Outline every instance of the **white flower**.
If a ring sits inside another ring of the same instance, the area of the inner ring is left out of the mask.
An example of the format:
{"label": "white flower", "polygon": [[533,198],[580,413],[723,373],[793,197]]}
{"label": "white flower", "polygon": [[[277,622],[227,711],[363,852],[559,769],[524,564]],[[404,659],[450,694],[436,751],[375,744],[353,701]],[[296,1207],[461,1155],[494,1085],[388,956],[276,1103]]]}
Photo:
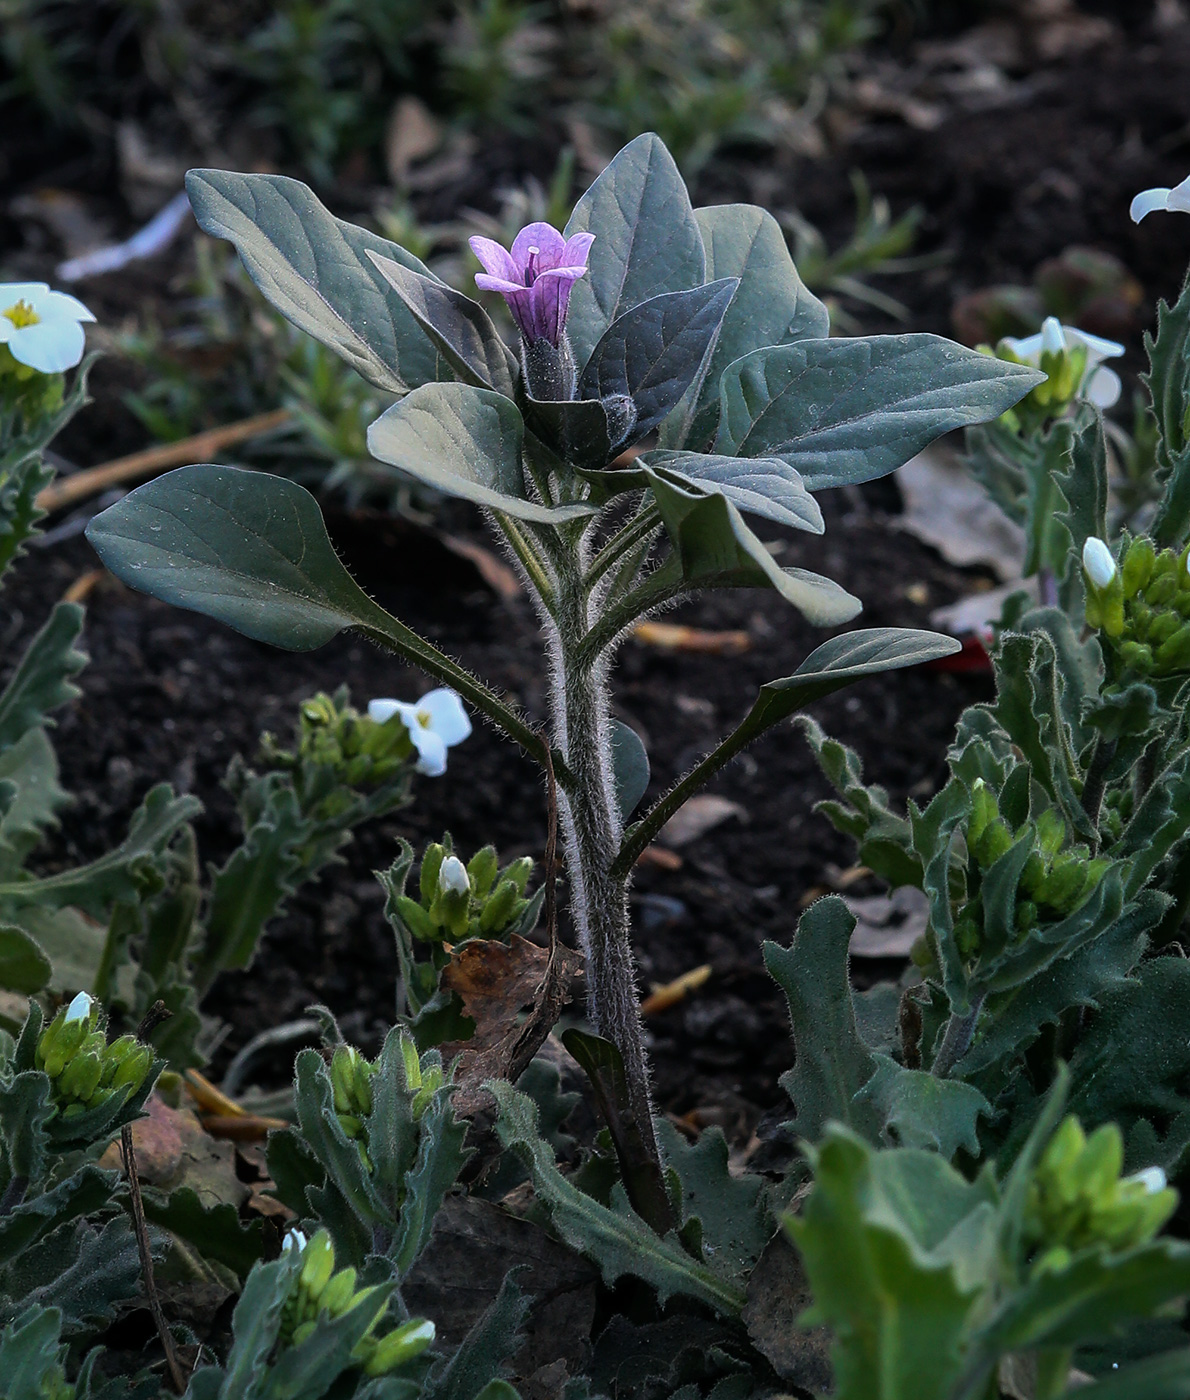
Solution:
{"label": "white flower", "polygon": [[440,890],[456,894],[464,894],[470,891],[470,883],[466,868],[458,857],[451,855],[444,859],[440,868],[438,882]]}
{"label": "white flower", "polygon": [[441,776],[447,769],[447,749],[467,739],[473,729],[459,697],[452,689],[440,688],[426,693],[414,704],[387,698],[373,699],[368,706],[368,717],[378,723],[385,723],[394,715],[399,715],[419,756],[415,771],[428,776]]}
{"label": "white flower", "polygon": [[90,1014],[93,1000],[87,992],[81,991],[75,997],[68,1006],[64,1019],[64,1023],[86,1020]]}
{"label": "white flower", "polygon": [[1170,212],[1190,212],[1190,176],[1174,188],[1153,188],[1141,192],[1131,201],[1130,216],[1134,222],[1138,223],[1150,213],[1161,209]]}
{"label": "white flower", "polygon": [[1117,572],[1116,562],[1107,544],[1097,537],[1088,537],[1084,544],[1082,560],[1085,572],[1095,586],[1101,589],[1105,588],[1111,583]]}
{"label": "white flower", "polygon": [[283,1239],[281,1248],[283,1253],[294,1251],[300,1252],[305,1249],[308,1242],[307,1236],[300,1229],[291,1228],[286,1233]]}
{"label": "white flower", "polygon": [[1121,383],[1119,376],[1111,369],[1101,364],[1103,360],[1124,355],[1125,346],[1062,324],[1053,316],[1046,318],[1041,333],[1022,339],[1006,337],[1005,342],[1018,359],[1039,368],[1042,353],[1056,353],[1080,347],[1086,350],[1086,368],[1077,395],[1102,408],[1112,407],[1120,397]]}
{"label": "white flower", "polygon": [[0,283],[0,340],[19,363],[45,374],[60,373],[78,364],[84,352],[85,336],[81,322],[94,322],[96,318],[82,303],[71,295],[51,290],[46,283]]}
{"label": "white flower", "polygon": [[1166,1173],[1160,1166],[1153,1166],[1134,1174],[1128,1180],[1136,1182],[1143,1185],[1149,1194],[1155,1194],[1166,1189],[1167,1183]]}

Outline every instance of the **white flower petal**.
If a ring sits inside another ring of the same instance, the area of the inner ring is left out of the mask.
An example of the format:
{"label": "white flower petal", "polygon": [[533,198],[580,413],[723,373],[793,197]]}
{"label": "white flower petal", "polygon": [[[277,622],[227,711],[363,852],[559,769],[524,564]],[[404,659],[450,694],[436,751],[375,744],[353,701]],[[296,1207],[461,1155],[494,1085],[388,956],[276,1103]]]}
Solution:
{"label": "white flower petal", "polygon": [[67,1023],[84,1020],[90,1015],[93,1000],[87,992],[81,991],[75,997],[68,1006],[64,1020]]}
{"label": "white flower petal", "polygon": [[438,886],[442,890],[460,894],[470,891],[470,882],[466,868],[458,857],[451,855],[444,859],[439,871]]}
{"label": "white flower petal", "polygon": [[1104,359],[1120,357],[1125,353],[1125,348],[1122,344],[1099,337],[1072,327],[1063,327],[1066,337],[1087,350],[1088,362],[1092,366]]}
{"label": "white flower petal", "polygon": [[1041,334],[1041,349],[1043,353],[1059,354],[1065,351],[1067,347],[1066,339],[1063,326],[1055,316],[1049,316],[1044,319]]}
{"label": "white flower petal", "polygon": [[447,746],[441,737],[433,731],[415,724],[410,730],[410,737],[420,757],[414,770],[426,776],[437,777],[445,773],[447,765]]}
{"label": "white flower petal", "polygon": [[1122,391],[1122,383],[1118,374],[1113,370],[1105,366],[1099,366],[1088,376],[1081,390],[1081,396],[1101,409],[1108,409],[1118,402]]}
{"label": "white flower petal", "polygon": [[0,313],[0,344],[7,343],[14,335],[18,334],[18,329],[13,322]]}
{"label": "white flower petal", "polygon": [[300,1229],[292,1228],[286,1232],[282,1242],[282,1254],[294,1250],[299,1252],[305,1249],[308,1242],[307,1236]]}
{"label": "white flower petal", "polygon": [[92,322],[96,320],[94,314],[80,301],[72,295],[53,290],[47,288],[28,300],[35,313],[44,320],[67,320]]}
{"label": "white flower petal", "polygon": [[85,334],[78,321],[44,321],[34,325],[18,328],[16,334],[10,337],[8,344],[10,352],[17,361],[42,373],[60,373],[80,363],[85,347]]}
{"label": "white flower petal", "polygon": [[1131,202],[1129,213],[1133,222],[1138,224],[1149,214],[1156,211],[1169,209],[1169,199],[1173,191],[1169,188],[1153,188],[1138,193]]}
{"label": "white flower petal", "polygon": [[1165,206],[1169,211],[1190,212],[1190,177],[1188,177],[1168,192]]}
{"label": "white flower petal", "polygon": [[1136,1173],[1128,1179],[1143,1184],[1150,1195],[1164,1190],[1168,1184],[1166,1174],[1160,1166],[1153,1166]]}
{"label": "white flower petal", "polygon": [[1099,588],[1105,588],[1111,583],[1117,571],[1115,560],[1107,544],[1097,537],[1088,537],[1084,544],[1082,560],[1084,569],[1094,585]]}
{"label": "white flower petal", "polygon": [[447,688],[438,688],[422,696],[414,707],[418,713],[429,714],[431,728],[439,735],[446,746],[451,747],[465,740],[472,732],[472,725],[456,692]]}
{"label": "white flower petal", "polygon": [[0,284],[0,313],[11,308],[23,300],[29,306],[49,290],[48,284],[41,282],[29,282],[25,283],[8,283]]}
{"label": "white flower petal", "polygon": [[395,714],[399,712],[401,702],[390,698],[379,698],[370,701],[367,712],[369,719],[378,724],[384,724]]}
{"label": "white flower petal", "polygon": [[1004,337],[1004,342],[1017,358],[1027,362],[1035,362],[1040,355],[1042,347],[1042,337],[1040,333],[1026,338]]}

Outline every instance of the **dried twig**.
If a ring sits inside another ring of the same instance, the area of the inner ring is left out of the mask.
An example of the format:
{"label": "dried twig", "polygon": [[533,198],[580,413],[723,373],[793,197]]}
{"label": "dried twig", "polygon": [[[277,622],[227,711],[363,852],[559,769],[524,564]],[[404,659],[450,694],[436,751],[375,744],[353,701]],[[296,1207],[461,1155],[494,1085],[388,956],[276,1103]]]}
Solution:
{"label": "dried twig", "polygon": [[173,1388],[178,1395],[184,1394],[186,1384],[177,1355],[172,1335],[169,1331],[156,1287],[147,1225],[136,1164],[131,1125],[125,1124],[121,1131],[121,1142],[125,1171],[128,1181],[133,1220],[145,1287],[151,1311],[163,1348]]}
{"label": "dried twig", "polygon": [[149,449],[84,470],[50,484],[37,496],[37,504],[42,510],[51,511],[76,503],[115,485],[148,477],[164,470],[207,458],[224,449],[282,426],[292,419],[291,409],[281,408],[203,432],[180,441]]}

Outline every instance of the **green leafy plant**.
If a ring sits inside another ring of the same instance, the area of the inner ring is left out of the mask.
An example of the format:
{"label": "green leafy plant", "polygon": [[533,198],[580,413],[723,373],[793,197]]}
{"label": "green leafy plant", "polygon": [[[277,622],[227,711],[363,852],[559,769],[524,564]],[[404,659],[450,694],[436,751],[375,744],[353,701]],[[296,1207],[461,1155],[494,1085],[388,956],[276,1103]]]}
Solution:
{"label": "green leafy plant", "polygon": [[[404,249],[332,217],[303,185],[277,177],[193,171],[189,188],[201,225],[234,241],[250,274],[277,309],[383,389],[403,397],[369,429],[371,451],[429,486],[488,508],[540,610],[555,677],[549,740],[487,687],[371,601],[352,581],[331,549],[314,500],[289,481],[212,466],[188,467],[141,488],[92,522],[88,536],[111,569],[134,586],[213,615],[255,637],[295,649],[313,648],[348,626],[394,648],[456,691],[557,775],[574,916],[587,960],[591,1017],[622,1055],[636,1121],[649,1155],[656,1156],[633,980],[625,888],[633,860],[679,802],[760,731],[856,676],[950,651],[949,639],[892,631],[858,633],[820,648],[792,678],[768,685],[745,722],[678,787],[626,831],[645,759],[638,740],[608,714],[607,676],[619,639],[636,618],[702,586],[770,586],[819,626],[849,620],[861,605],[832,580],[776,565],[740,510],[816,532],[823,526],[811,489],[883,475],[945,430],[1002,412],[1037,382],[1035,373],[924,335],[825,340],[826,312],[801,284],[776,224],[760,209],[732,205],[695,212],[669,153],[655,136],[631,142],[580,200],[564,235],[540,223],[521,231],[510,253],[483,239],[472,243],[486,270],[479,284],[502,292],[522,333],[519,355],[506,345],[481,307],[442,283]],[[660,445],[623,467],[616,456],[656,429]],[[834,394],[824,415],[817,396],[828,380]],[[671,548],[655,567],[650,561],[662,535]]]}

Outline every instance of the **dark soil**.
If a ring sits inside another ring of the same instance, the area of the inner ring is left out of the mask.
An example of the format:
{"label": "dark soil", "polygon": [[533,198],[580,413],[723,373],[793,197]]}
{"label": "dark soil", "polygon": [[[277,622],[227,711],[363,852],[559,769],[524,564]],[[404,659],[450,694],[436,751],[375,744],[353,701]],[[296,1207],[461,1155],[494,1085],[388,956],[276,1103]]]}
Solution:
{"label": "dark soil", "polygon": [[[860,167],[898,213],[913,203],[924,207],[923,248],[947,253],[944,266],[887,284],[910,308],[912,328],[946,332],[956,297],[993,281],[1027,282],[1037,264],[1076,243],[1117,253],[1142,283],[1149,305],[1176,292],[1190,245],[1190,221],[1156,215],[1137,230],[1127,219],[1128,199],[1145,184],[1176,184],[1190,166],[1190,22],[1158,31],[1151,7],[1121,2],[1086,7],[1115,23],[1095,44],[1044,56],[1022,41],[1001,67],[1009,86],[987,103],[943,77],[966,68],[910,45],[870,53],[860,66],[889,90],[936,104],[944,118],[927,129],[869,110],[841,119],[829,157],[778,161],[759,151],[730,152],[705,170],[700,199],[749,198],[806,214],[836,243],[848,231],[852,206],[847,170]],[[681,870],[641,869],[633,897],[643,982],[663,982],[705,961],[714,967],[709,984],[650,1023],[661,1106],[745,1132],[776,1099],[776,1076],[792,1059],[780,997],[762,971],[761,939],[789,939],[802,902],[851,860],[850,846],[811,810],[826,790],[803,739],[783,725],[722,773],[712,790],[740,803],[747,813],[683,849]],[[262,728],[287,734],[299,699],[346,682],[358,704],[376,695],[417,696],[423,678],[349,637],[311,655],[281,654],[106,582],[91,595],[83,698],[61,715],[57,738],[65,782],[77,796],[47,857],[57,862],[93,856],[117,841],[144,789],[163,778],[202,797],[207,810],[198,823],[204,859],[220,862],[234,844],[232,804],[218,783],[233,752],[251,753]],[[464,851],[492,839],[506,857],[543,850],[546,809],[534,768],[489,731],[477,730],[440,780],[419,783],[415,805],[361,833],[342,865],[299,896],[272,929],[252,971],[224,979],[209,1006],[230,1025],[216,1065],[254,1033],[324,1000],[365,1046],[392,1017],[393,958],[373,869],[388,864],[398,835],[419,844],[449,828]],[[744,713],[761,681],[790,673],[822,637],[771,594],[733,593],[689,605],[666,619],[711,629],[747,629],[752,648],[736,658],[672,654],[628,643],[617,676],[617,712],[645,737],[657,793]],[[383,604],[514,696],[536,717],[543,715],[542,668],[529,606],[496,598],[469,565],[408,525],[339,516],[330,525],[346,562]],[[925,626],[930,610],[970,590],[975,581],[892,527],[897,492],[886,484],[862,494],[827,493],[825,538],[785,537],[781,561],[822,569],[865,600],[865,625]],[[987,695],[983,679],[916,670],[866,682],[817,707],[819,721],[862,754],[868,774],[899,799],[933,792],[957,713]],[[77,536],[30,552],[5,590],[5,656],[40,624],[53,600],[96,561]],[[100,402],[77,421],[61,451],[84,464],[142,445],[143,436],[119,400],[128,372],[112,364],[95,381]],[[184,271],[182,250],[81,288],[82,296],[108,321],[149,303],[167,307]],[[497,174],[549,174],[557,144],[551,134],[541,149],[500,140],[425,216],[444,217],[443,203],[489,207]],[[104,175],[92,154],[65,151],[55,165],[13,158],[11,195],[73,178],[101,201]],[[56,252],[27,246],[4,255],[15,276],[49,275]],[[481,537],[479,521],[451,506],[445,518],[454,532]],[[110,202],[113,223],[132,227],[118,201]],[[960,22],[939,38],[972,37]]]}

